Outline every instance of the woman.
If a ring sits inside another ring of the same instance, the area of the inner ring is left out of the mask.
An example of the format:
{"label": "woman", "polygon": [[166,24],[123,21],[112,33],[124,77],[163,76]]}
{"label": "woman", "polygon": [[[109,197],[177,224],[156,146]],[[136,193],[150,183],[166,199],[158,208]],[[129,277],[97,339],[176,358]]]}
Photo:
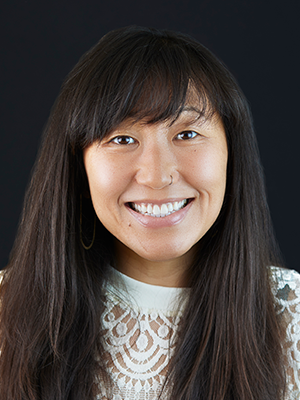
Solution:
{"label": "woman", "polygon": [[269,266],[280,264],[269,216],[257,147],[247,102],[230,73],[210,52],[194,40],[184,35],[152,29],[129,27],[110,32],[80,60],[66,80],[50,117],[39,156],[25,202],[21,223],[10,261],[3,274],[1,289],[1,399],[201,399],[299,399],[297,311],[300,281],[297,273]]}

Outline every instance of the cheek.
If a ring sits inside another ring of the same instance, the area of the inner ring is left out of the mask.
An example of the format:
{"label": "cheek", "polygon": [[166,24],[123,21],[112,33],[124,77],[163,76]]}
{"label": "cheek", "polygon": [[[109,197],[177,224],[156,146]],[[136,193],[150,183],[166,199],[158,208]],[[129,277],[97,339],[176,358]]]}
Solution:
{"label": "cheek", "polygon": [[188,170],[190,171],[190,175],[194,178],[195,183],[198,187],[199,191],[203,190],[208,192],[224,194],[226,183],[227,157],[227,152],[223,151],[199,151],[198,154],[194,151],[194,157],[190,158]]}
{"label": "cheek", "polygon": [[91,194],[93,202],[96,202],[101,199],[101,201],[106,202],[110,200],[111,198],[116,196],[125,181],[125,175],[122,171],[122,169],[117,166],[115,162],[113,163],[108,160],[104,159],[96,162],[86,163],[86,170]]}

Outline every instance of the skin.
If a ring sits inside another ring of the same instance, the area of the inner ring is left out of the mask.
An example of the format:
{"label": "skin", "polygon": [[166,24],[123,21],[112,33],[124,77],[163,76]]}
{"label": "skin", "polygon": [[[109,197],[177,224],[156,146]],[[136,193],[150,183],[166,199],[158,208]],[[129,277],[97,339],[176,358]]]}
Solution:
{"label": "skin", "polygon": [[[95,142],[83,150],[83,155],[93,206],[100,221],[116,237],[117,267],[120,271],[133,278],[147,283],[164,286],[181,287],[187,284],[187,270],[193,258],[194,246],[212,226],[219,214],[223,202],[226,184],[226,172],[228,153],[225,132],[221,121],[216,115],[206,120],[200,117],[193,107],[187,107],[174,123],[167,122],[147,125],[145,121],[136,123],[126,120],[100,142]],[[129,206],[133,203],[160,204],[189,199],[188,205],[168,216],[159,218],[142,215]]]}

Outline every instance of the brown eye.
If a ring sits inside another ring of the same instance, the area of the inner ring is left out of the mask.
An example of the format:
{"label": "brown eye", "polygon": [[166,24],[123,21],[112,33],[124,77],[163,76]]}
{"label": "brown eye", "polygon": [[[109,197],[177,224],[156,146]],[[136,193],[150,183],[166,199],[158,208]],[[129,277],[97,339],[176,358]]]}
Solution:
{"label": "brown eye", "polygon": [[113,143],[115,143],[119,145],[127,145],[135,143],[135,140],[132,138],[128,136],[117,136],[110,141]]}
{"label": "brown eye", "polygon": [[182,140],[187,140],[192,139],[198,135],[195,131],[185,131],[183,132],[182,132],[177,135],[177,139]]}

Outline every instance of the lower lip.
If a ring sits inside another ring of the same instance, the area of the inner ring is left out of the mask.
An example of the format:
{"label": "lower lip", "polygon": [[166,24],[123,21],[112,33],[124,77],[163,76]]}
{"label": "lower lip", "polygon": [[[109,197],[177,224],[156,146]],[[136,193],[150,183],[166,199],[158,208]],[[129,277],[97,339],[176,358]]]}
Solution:
{"label": "lower lip", "polygon": [[167,216],[163,217],[153,217],[139,213],[133,210],[127,205],[126,206],[131,215],[143,226],[149,228],[157,228],[170,227],[179,224],[185,217],[193,203],[193,199],[183,208]]}

